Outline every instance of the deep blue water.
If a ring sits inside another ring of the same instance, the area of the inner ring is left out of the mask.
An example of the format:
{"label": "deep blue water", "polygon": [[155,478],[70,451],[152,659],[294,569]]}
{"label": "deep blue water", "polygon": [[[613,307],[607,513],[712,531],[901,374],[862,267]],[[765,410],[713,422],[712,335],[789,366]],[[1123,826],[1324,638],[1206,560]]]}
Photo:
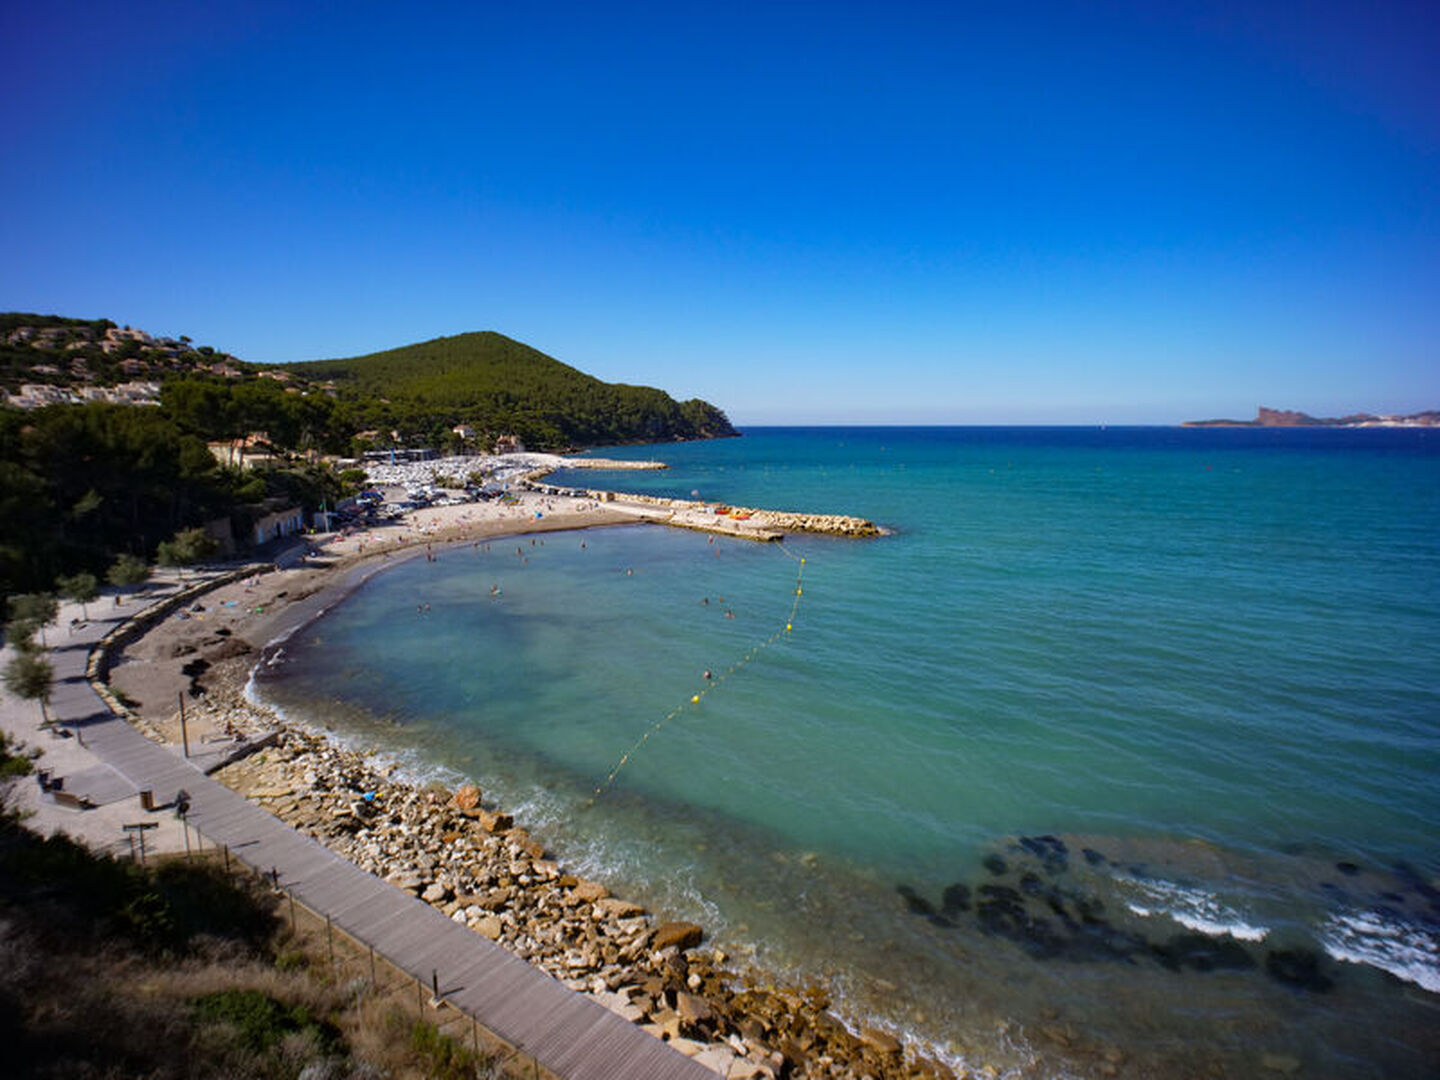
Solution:
{"label": "deep blue water", "polygon": [[1440,984],[1440,433],[1403,430],[1081,428],[829,428],[751,430],[740,440],[603,450],[603,456],[664,459],[666,472],[572,473],[556,480],[755,506],[859,514],[893,531],[869,542],[798,537],[770,546],[640,526],[457,549],[383,574],[287,645],[286,662],[261,690],[287,708],[340,726],[424,768],[467,774],[526,815],[564,857],[656,907],[698,918],[729,948],[791,978],[829,983],[849,1013],[911,1032],[958,1060],[1038,1061],[1039,1075],[1090,1075],[1117,1052],[1131,1075],[1254,1075],[1266,1054],[1297,1058],[1309,1076],[1432,1075]]}

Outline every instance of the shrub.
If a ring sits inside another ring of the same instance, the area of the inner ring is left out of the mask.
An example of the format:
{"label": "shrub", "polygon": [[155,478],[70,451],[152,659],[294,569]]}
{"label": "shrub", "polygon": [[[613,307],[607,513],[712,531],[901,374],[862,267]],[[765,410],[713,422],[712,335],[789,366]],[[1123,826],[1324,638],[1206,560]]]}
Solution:
{"label": "shrub", "polygon": [[322,1051],[334,1051],[340,1044],[339,1034],[332,1025],[314,1018],[304,1006],[287,1005],[258,990],[250,989],[228,989],[203,996],[195,1001],[195,1017],[199,1022],[228,1024],[235,1029],[242,1044],[251,1051],[261,1053],[275,1049],[284,1041],[298,1034],[308,1034]]}

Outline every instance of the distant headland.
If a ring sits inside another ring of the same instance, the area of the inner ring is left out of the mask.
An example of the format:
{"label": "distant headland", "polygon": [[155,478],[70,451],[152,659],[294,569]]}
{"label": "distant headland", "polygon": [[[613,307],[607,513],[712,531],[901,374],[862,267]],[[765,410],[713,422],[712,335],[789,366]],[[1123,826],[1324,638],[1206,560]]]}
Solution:
{"label": "distant headland", "polygon": [[1273,409],[1261,406],[1254,420],[1214,419],[1187,421],[1182,423],[1186,427],[1440,427],[1440,411],[1432,410],[1406,415],[1379,415],[1359,413],[1337,418],[1318,418],[1299,411]]}

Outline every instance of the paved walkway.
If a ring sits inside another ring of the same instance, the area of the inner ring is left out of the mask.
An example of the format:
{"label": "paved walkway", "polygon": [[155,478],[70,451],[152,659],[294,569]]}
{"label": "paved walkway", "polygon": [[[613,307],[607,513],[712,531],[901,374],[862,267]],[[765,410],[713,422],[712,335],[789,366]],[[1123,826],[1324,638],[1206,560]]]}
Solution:
{"label": "paved walkway", "polygon": [[[135,601],[116,609],[106,600],[90,605],[91,622],[68,637],[57,627],[46,628],[56,675],[50,714],[77,737],[84,749],[93,759],[70,758],[78,773],[104,764],[119,776],[102,775],[107,791],[123,790],[119,800],[97,810],[55,812],[84,818],[116,809],[125,820],[176,824],[170,812],[143,812],[122,788],[153,791],[158,804],[168,803],[181,787],[191,795],[189,824],[257,870],[277,873],[279,885],[427,986],[437,971],[442,996],[507,1042],[535,1058],[542,1066],[569,1080],[715,1080],[716,1074],[409,894],[360,869],[210,778],[172,749],[153,742],[111,712],[85,677],[89,649],[118,623],[140,611]],[[52,736],[38,733],[39,706],[7,696],[0,704],[7,730],[30,723],[29,741],[49,749]],[[66,604],[57,623],[64,628],[79,612],[79,606]]]}

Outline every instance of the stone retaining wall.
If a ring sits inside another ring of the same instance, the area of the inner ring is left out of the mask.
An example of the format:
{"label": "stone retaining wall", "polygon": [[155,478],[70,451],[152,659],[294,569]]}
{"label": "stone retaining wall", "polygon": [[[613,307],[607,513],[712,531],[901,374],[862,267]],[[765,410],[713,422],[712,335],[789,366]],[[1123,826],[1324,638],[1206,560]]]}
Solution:
{"label": "stone retaining wall", "polygon": [[212,578],[200,579],[177,592],[156,601],[135,615],[123,621],[96,642],[88,657],[86,675],[93,688],[115,714],[133,720],[132,712],[109,687],[108,678],[115,652],[141,637],[167,616],[190,601],[222,586],[254,575],[273,572],[276,568],[274,564],[251,564]]}

